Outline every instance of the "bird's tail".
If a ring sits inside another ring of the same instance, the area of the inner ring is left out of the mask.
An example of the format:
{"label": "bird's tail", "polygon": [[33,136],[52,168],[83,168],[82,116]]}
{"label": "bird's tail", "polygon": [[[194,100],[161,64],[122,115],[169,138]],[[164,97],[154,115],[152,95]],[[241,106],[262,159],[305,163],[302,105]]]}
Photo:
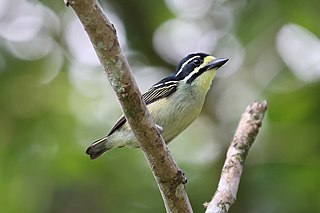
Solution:
{"label": "bird's tail", "polygon": [[106,136],[103,137],[95,141],[87,148],[86,153],[86,154],[90,155],[91,160],[92,159],[95,159],[101,155],[105,152],[111,148],[107,148],[108,137]]}

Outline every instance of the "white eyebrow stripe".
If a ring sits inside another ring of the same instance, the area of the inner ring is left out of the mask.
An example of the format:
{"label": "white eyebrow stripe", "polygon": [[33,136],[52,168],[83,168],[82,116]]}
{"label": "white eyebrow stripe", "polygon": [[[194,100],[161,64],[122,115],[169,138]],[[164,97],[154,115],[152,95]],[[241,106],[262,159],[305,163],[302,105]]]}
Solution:
{"label": "white eyebrow stripe", "polygon": [[175,77],[179,75],[182,71],[185,65],[189,63],[191,61],[196,58],[199,58],[201,56],[197,55],[189,59],[185,62],[184,62],[179,70],[175,76]]}

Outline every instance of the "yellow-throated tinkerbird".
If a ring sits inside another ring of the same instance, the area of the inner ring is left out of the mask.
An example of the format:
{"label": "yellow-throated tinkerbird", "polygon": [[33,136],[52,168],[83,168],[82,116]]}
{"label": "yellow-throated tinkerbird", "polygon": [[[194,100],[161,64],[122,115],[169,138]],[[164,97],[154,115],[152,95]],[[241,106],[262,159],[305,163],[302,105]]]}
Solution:
{"label": "yellow-throated tinkerbird", "polygon": [[[189,55],[182,59],[176,68],[175,72],[152,86],[147,92],[142,95],[142,98],[145,102],[150,112],[155,123],[159,129],[165,142],[168,143],[172,140],[188,127],[198,116],[202,109],[205,99],[207,93],[215,76],[217,69],[224,65],[229,59],[217,58],[205,53],[195,53]],[[121,116],[107,136],[105,136],[95,141],[87,148],[86,153],[93,159],[97,158],[106,151],[116,147],[121,147],[125,146],[132,147],[139,147],[138,143],[125,117]]]}

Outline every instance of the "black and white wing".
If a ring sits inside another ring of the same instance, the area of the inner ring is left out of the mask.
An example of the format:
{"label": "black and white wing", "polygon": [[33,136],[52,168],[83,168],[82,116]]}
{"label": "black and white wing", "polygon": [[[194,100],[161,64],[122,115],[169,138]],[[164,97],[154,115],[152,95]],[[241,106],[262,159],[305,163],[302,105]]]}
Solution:
{"label": "black and white wing", "polygon": [[[148,105],[154,102],[159,99],[169,96],[174,93],[177,89],[178,83],[178,81],[174,80],[169,80],[166,78],[151,87],[148,91],[143,94],[142,95],[142,100],[146,103],[144,104]],[[108,135],[108,136],[112,134],[126,123],[126,119],[124,115],[122,115],[118,120]]]}

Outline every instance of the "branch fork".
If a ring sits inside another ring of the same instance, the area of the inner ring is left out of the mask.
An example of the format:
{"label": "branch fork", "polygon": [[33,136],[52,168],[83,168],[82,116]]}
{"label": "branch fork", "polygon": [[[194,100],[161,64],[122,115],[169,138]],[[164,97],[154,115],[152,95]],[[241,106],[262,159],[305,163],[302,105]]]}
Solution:
{"label": "branch fork", "polygon": [[[147,160],[162,196],[165,206],[167,212],[175,212],[192,213],[193,211],[187,195],[185,191],[185,186],[187,179],[184,173],[180,170],[172,157],[161,136],[161,128],[154,123],[149,112],[144,102],[142,101],[140,92],[134,79],[127,61],[122,52],[116,33],[116,29],[106,16],[97,0],[64,0],[65,6],[71,6],[82,23],[91,41],[111,85],[117,96],[122,107],[127,120],[131,127]],[[257,134],[268,105],[264,102],[255,102],[247,107],[243,114],[233,140],[227,154],[226,161],[223,168],[217,191],[211,201],[207,206],[206,213],[221,212],[227,212],[235,199],[242,172],[244,162],[248,152]]]}

